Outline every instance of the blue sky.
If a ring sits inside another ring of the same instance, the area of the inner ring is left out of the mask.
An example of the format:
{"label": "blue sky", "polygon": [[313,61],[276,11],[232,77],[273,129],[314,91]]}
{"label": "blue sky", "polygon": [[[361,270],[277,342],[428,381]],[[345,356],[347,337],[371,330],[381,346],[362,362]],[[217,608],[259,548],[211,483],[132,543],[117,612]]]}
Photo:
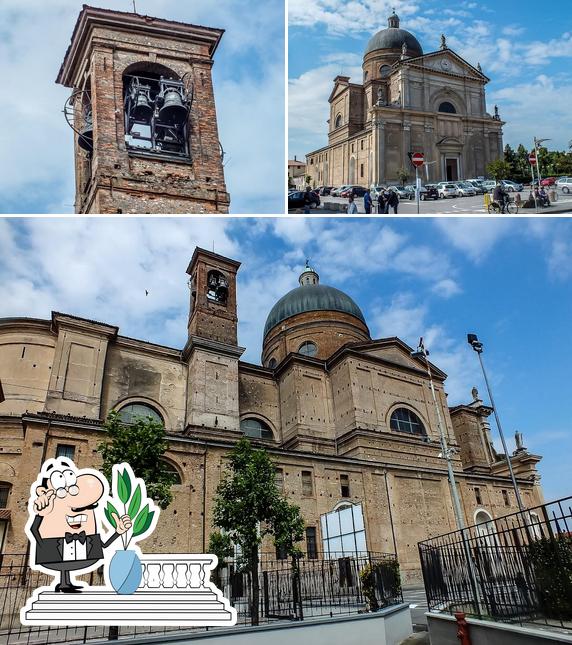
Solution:
{"label": "blue sky", "polygon": [[484,73],[493,80],[487,87],[488,106],[490,113],[498,102],[502,118],[506,120],[505,141],[515,147],[521,142],[531,149],[534,136],[553,139],[546,145],[555,149],[565,149],[572,138],[572,23],[569,1],[553,0],[546,4],[523,0],[289,0],[289,157],[304,158],[305,154],[327,143],[328,96],[333,86],[333,78],[340,73],[351,76],[354,82],[361,82],[361,64],[366,43],[372,34],[387,26],[387,18],[394,6],[401,19],[401,27],[415,33],[426,52],[438,50],[440,34],[445,33],[450,47],[475,66],[480,61]]}
{"label": "blue sky", "polygon": [[[267,0],[254,6],[252,0],[202,0],[198,2],[182,2],[178,0],[136,0],[139,13],[226,29],[216,55],[213,74],[220,138],[226,153],[225,175],[232,202],[232,213],[263,213],[284,212],[284,154],[284,0]],[[54,82],[84,0],[3,0],[0,4],[0,75],[3,84],[0,121],[0,213],[73,213],[74,192],[73,134],[65,122],[62,110],[70,91]],[[89,0],[89,5],[126,11],[132,10],[132,0]]]}
{"label": "blue sky", "polygon": [[572,360],[570,333],[572,313],[572,224],[571,220],[446,219],[386,220],[336,219],[81,219],[0,219],[0,316],[28,316],[48,318],[52,309],[119,325],[121,334],[181,348],[185,344],[189,294],[185,271],[196,244],[242,261],[238,284],[239,342],[247,348],[244,360],[259,363],[263,327],[267,313],[278,298],[295,286],[306,257],[310,258],[324,282],[347,291],[361,307],[374,337],[399,336],[413,346],[423,334],[434,362],[450,375],[446,383],[450,404],[471,401],[470,390],[475,384],[486,399],[477,359],[466,343],[466,332],[476,332],[485,344],[485,357],[502,421],[511,445],[515,429],[523,432],[527,448],[544,456],[540,470],[547,500],[571,494],[569,456],[572,451],[572,429],[568,365]]}

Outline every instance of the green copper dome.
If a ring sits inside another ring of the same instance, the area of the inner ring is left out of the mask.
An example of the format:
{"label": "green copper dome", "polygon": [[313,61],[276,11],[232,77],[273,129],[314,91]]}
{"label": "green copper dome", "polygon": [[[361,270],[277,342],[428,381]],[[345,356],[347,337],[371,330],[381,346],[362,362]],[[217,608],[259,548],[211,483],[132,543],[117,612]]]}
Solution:
{"label": "green copper dome", "polygon": [[333,287],[317,284],[304,284],[292,290],[280,299],[272,308],[267,318],[264,330],[264,336],[279,323],[297,314],[313,311],[335,311],[350,314],[358,319],[367,326],[363,315],[359,307],[348,295]]}

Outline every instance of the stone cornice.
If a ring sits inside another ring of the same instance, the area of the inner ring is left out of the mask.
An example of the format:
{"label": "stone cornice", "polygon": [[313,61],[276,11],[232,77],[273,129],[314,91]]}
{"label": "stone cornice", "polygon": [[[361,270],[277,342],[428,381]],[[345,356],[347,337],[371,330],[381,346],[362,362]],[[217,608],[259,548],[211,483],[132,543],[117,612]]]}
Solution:
{"label": "stone cornice", "polygon": [[84,5],[75,25],[71,40],[58,74],[56,83],[69,87],[73,87],[77,68],[84,58],[88,48],[91,34],[95,26],[103,27],[111,30],[137,32],[170,40],[189,40],[206,44],[209,50],[209,56],[213,56],[225,30],[156,18],[129,12],[124,12],[97,8]]}
{"label": "stone cornice", "polygon": [[77,330],[86,333],[94,334],[100,336],[105,336],[109,338],[116,338],[119,327],[104,323],[54,311],[52,314],[52,327],[57,331],[61,328],[68,328]]}
{"label": "stone cornice", "polygon": [[236,346],[192,335],[194,336],[190,336],[183,350],[182,355],[183,360],[187,360],[194,349],[201,349],[216,354],[238,359],[244,353],[245,349],[244,347]]}

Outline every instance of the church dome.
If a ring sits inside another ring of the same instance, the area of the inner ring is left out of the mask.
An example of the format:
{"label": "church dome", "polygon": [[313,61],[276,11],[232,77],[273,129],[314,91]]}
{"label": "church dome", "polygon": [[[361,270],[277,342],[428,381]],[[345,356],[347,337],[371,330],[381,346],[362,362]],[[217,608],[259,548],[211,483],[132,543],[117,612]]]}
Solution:
{"label": "church dome", "polygon": [[281,322],[298,314],[315,311],[332,311],[345,313],[353,316],[361,321],[365,325],[365,320],[362,312],[352,298],[340,290],[333,287],[319,284],[318,275],[307,265],[300,277],[300,286],[290,291],[273,306],[267,318],[264,330],[264,336]]}
{"label": "church dome", "polygon": [[382,30],[378,32],[369,40],[364,53],[365,55],[375,51],[389,49],[402,49],[404,42],[407,46],[407,53],[409,57],[422,56],[423,52],[421,45],[415,36],[409,32],[399,27],[399,17],[394,12],[388,21],[388,28]]}

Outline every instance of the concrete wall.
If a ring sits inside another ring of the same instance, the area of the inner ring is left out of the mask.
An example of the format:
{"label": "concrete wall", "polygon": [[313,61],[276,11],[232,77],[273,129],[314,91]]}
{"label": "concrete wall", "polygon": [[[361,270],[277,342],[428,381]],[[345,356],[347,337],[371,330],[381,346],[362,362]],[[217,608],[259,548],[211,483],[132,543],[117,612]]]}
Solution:
{"label": "concrete wall", "polygon": [[[311,643],[317,645],[397,645],[412,633],[411,615],[408,605],[404,604],[371,614],[334,618],[312,620],[253,628],[236,628],[188,636],[175,635],[163,636],[157,639],[147,637],[139,642],[147,644],[155,642],[177,642],[182,644],[190,641],[203,640],[208,641],[208,645],[265,645],[270,641],[275,645],[293,645],[299,643]],[[136,645],[137,639],[130,642]]]}
{"label": "concrete wall", "polygon": [[[468,618],[469,630],[472,645],[534,645],[560,643],[572,643],[572,632],[556,628],[548,632],[546,628],[532,628]],[[458,645],[459,641],[457,637],[457,624],[454,617],[446,615],[426,613],[430,636],[431,645]]]}

